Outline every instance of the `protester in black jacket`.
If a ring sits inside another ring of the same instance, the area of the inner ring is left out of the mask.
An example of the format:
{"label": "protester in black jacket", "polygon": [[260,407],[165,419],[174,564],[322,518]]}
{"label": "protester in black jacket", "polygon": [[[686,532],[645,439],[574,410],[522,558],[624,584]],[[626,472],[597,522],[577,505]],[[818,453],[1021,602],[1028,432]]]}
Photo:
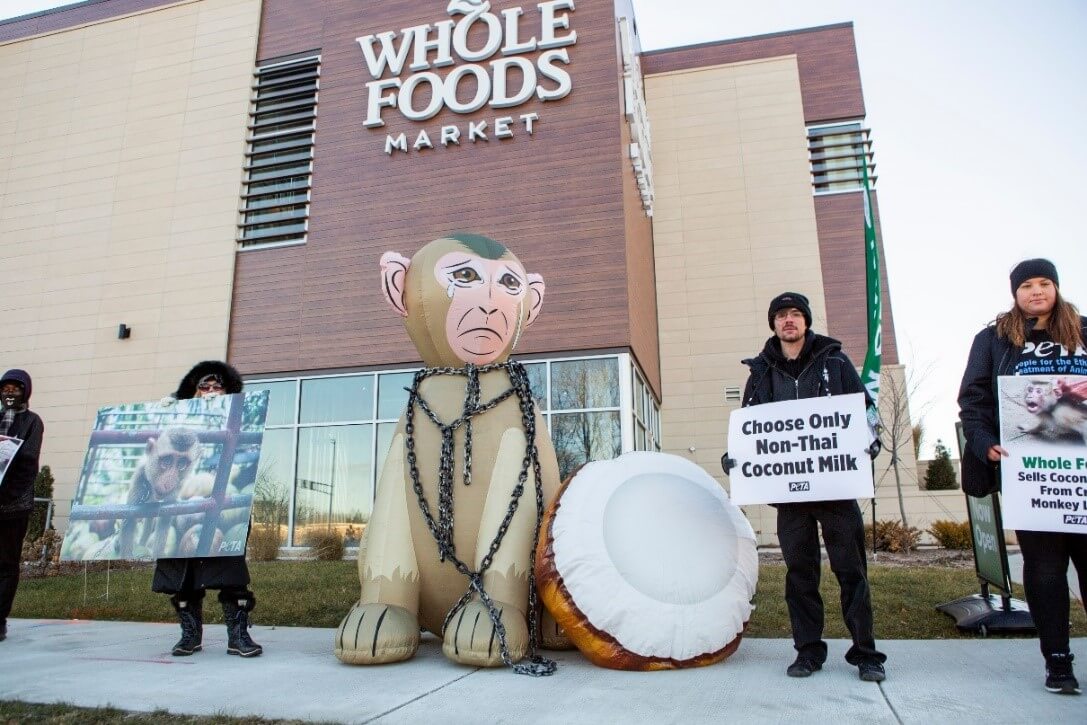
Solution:
{"label": "protester in black jacket", "polygon": [[[827,644],[822,640],[824,613],[819,587],[821,568],[818,528],[820,524],[830,564],[841,588],[843,617],[854,641],[845,658],[858,668],[860,678],[867,681],[884,681],[886,655],[875,649],[873,617],[866,567],[863,520],[857,501],[851,500],[777,504],[777,534],[787,568],[785,593],[797,656],[786,672],[790,677],[807,677],[821,668],[827,657]],[[767,321],[774,332],[758,357],[742,361],[751,369],[744,393],[743,406],[825,396],[866,393],[855,367],[842,350],[840,341],[811,332],[812,315],[807,297],[789,291],[771,300]],[[879,452],[878,439],[873,434],[872,456]]]}
{"label": "protester in black jacket", "polygon": [[[964,490],[972,496],[984,496],[1000,489],[999,461],[1009,453],[999,444],[998,376],[1014,375],[1087,375],[1087,351],[1083,350],[1087,334],[1087,318],[1081,317],[1075,307],[1060,296],[1057,269],[1046,259],[1029,259],[1018,264],[1011,272],[1011,290],[1015,301],[1010,309],[975,336],[959,392],[960,417],[966,441],[962,464]],[[1046,661],[1046,689],[1054,693],[1077,694],[1081,691],[1074,675],[1069,638],[1069,598],[1067,572],[1070,560],[1075,564],[1082,592],[1087,592],[1087,534],[1017,530],[1016,534],[1024,561],[1024,590],[1039,636],[1041,652]]]}
{"label": "protester in black jacket", "polygon": [[[179,618],[183,635],[171,651],[174,656],[186,656],[202,649],[202,633],[203,623],[202,604],[206,589],[218,589],[228,633],[228,653],[248,657],[259,656],[263,650],[248,634],[249,614],[255,607],[255,596],[248,588],[250,577],[244,555],[234,557],[182,558],[157,559],[152,586],[153,591],[172,595],[170,600]],[[243,384],[240,374],[231,366],[221,361],[205,361],[196,365],[181,381],[173,399],[181,400],[220,394],[234,394],[242,392]]]}
{"label": "protester in black jacket", "polygon": [[22,547],[33,506],[34,494],[33,485],[39,471],[39,459],[44,431],[44,426],[40,417],[28,409],[28,404],[32,391],[32,380],[24,370],[14,369],[6,372],[0,380],[0,437],[15,438],[23,441],[11,461],[6,472],[0,480],[0,642],[7,637],[7,618],[11,610],[19,580]]}

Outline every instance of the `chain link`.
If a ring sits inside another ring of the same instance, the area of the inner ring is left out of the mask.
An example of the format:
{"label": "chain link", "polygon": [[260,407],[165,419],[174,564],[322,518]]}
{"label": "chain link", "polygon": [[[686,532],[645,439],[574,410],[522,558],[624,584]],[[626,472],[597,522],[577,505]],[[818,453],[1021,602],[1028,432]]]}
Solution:
{"label": "chain link", "polygon": [[[543,498],[541,468],[536,440],[535,409],[527,372],[520,362],[508,361],[481,366],[425,368],[415,374],[409,393],[405,423],[407,459],[413,488],[426,524],[437,544],[441,562],[448,560],[470,582],[467,591],[447,614],[443,623],[443,634],[453,617],[475,596],[484,604],[499,640],[501,659],[518,674],[545,676],[553,674],[557,668],[556,662],[537,655],[539,607],[534,567],[529,563],[528,622],[529,635],[528,662],[514,664],[509,653],[505,628],[497,608],[483,587],[483,576],[491,565],[512,522],[527,483],[530,467],[534,478],[536,518],[531,551],[534,556],[538,542],[543,513]],[[472,483],[472,419],[493,409],[513,395],[517,395],[526,441],[526,451],[508,509],[477,572],[457,557],[453,535],[455,430],[464,425],[465,437],[463,482],[466,487]],[[434,519],[421,482],[415,445],[415,415],[416,407],[440,429],[442,437],[438,483],[438,519]],[[422,382],[429,377],[450,375],[467,376],[465,400],[460,417],[448,424],[443,423],[419,392]],[[511,384],[506,391],[483,404],[479,403],[481,391],[480,374],[504,369]]]}

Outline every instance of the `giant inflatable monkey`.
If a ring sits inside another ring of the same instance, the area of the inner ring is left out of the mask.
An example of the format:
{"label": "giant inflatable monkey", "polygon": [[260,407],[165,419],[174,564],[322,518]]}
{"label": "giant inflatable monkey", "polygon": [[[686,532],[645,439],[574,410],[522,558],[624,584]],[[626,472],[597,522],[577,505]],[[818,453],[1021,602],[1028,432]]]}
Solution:
{"label": "giant inflatable monkey", "polygon": [[535,646],[536,613],[532,554],[539,527],[538,514],[556,495],[559,479],[555,453],[541,415],[534,411],[524,367],[507,361],[523,331],[538,317],[544,292],[542,277],[526,273],[519,260],[500,243],[480,235],[457,234],[428,243],[411,260],[391,251],[381,257],[382,287],[387,301],[402,318],[409,335],[427,367],[415,376],[405,414],[400,418],[379,482],[373,513],[368,526],[365,557],[359,557],[360,599],[341,623],[335,639],[335,656],[350,664],[377,664],[409,659],[417,649],[421,627],[443,638],[443,653],[454,662],[476,666],[494,666],[519,660]]}

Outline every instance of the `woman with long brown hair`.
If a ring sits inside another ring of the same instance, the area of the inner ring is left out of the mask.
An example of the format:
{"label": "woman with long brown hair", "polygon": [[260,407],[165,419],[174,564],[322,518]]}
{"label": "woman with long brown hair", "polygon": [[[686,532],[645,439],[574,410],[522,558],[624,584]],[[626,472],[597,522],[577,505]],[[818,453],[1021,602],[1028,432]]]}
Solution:
{"label": "woman with long brown hair", "polygon": [[[1010,454],[1000,445],[997,378],[1009,375],[1087,375],[1087,351],[1083,348],[1087,333],[1087,318],[1081,317],[1075,306],[1060,297],[1058,273],[1053,263],[1045,259],[1030,259],[1017,264],[1010,276],[1014,304],[974,338],[959,394],[960,415],[967,444],[962,460],[963,488],[970,495],[983,496],[999,489],[999,462]],[[1080,694],[1080,687],[1074,675],[1069,642],[1069,596],[1066,574],[1070,560],[1075,565],[1082,593],[1087,591],[1087,534],[1020,530],[1016,531],[1024,563],[1024,588],[1046,663],[1046,689],[1057,694]]]}

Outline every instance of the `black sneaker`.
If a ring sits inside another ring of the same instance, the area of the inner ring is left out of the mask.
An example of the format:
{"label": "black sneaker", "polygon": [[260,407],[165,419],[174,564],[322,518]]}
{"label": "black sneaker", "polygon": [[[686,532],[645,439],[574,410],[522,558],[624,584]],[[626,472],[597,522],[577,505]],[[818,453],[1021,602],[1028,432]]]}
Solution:
{"label": "black sneaker", "polygon": [[862,662],[858,665],[859,677],[862,681],[875,682],[883,682],[886,678],[886,673],[884,667],[879,661],[872,660]]}
{"label": "black sneaker", "polygon": [[0,641],[5,640],[7,635],[7,627],[5,622],[4,624],[0,624]]}
{"label": "black sneaker", "polygon": [[1050,692],[1060,694],[1080,694],[1081,690],[1079,684],[1074,675],[1072,663],[1074,659],[1073,655],[1069,653],[1055,654],[1047,656],[1045,689]]}
{"label": "black sneaker", "polygon": [[796,660],[787,668],[787,675],[790,677],[800,678],[809,677],[816,671],[820,670],[822,665],[820,663],[803,656],[798,656]]}

